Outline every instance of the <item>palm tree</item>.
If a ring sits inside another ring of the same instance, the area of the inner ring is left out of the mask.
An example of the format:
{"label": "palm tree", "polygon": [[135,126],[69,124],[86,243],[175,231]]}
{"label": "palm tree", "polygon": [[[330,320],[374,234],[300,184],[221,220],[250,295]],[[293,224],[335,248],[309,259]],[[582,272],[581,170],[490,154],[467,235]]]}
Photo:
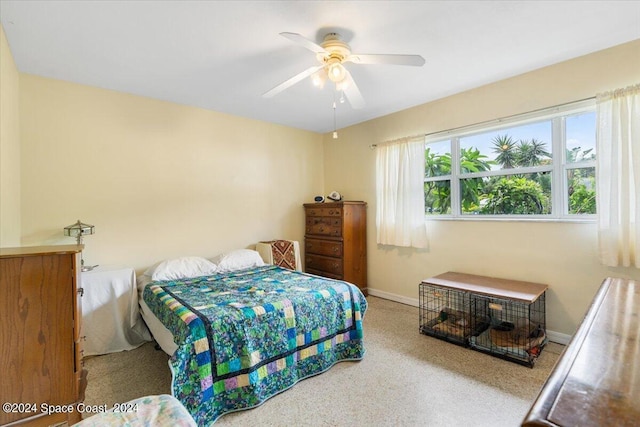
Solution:
{"label": "palm tree", "polygon": [[570,150],[566,150],[567,163],[574,163],[583,161],[588,160],[595,160],[595,153],[592,154],[593,148],[583,150],[578,146]]}
{"label": "palm tree", "polygon": [[546,143],[533,138],[529,141],[525,140],[520,140],[518,144],[516,157],[518,166],[535,166],[540,165],[544,157],[550,158],[551,154],[546,149]]}
{"label": "palm tree", "polygon": [[502,169],[513,168],[517,163],[517,154],[515,149],[516,145],[511,136],[505,135],[497,135],[492,141],[493,147],[493,152],[498,154],[495,160],[498,164],[502,165]]}

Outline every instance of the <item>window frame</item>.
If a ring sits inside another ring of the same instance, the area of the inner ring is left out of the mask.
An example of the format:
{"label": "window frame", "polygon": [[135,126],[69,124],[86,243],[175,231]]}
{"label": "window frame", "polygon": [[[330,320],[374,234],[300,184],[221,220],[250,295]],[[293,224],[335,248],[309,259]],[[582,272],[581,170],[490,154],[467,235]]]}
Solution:
{"label": "window frame", "polygon": [[[426,135],[425,140],[425,149],[431,144],[450,140],[451,174],[428,177],[424,176],[424,182],[449,181],[450,189],[450,214],[425,214],[426,220],[480,220],[592,222],[597,219],[597,214],[569,214],[568,171],[572,169],[583,169],[596,168],[596,160],[567,163],[566,118],[595,111],[595,98],[585,100],[523,114],[516,115],[505,118]],[[460,138],[545,121],[551,121],[551,165],[546,165],[468,173],[460,173]],[[543,172],[551,174],[551,214],[516,215],[512,214],[488,214],[476,215],[463,213],[461,199],[461,183],[463,179],[526,174]]]}

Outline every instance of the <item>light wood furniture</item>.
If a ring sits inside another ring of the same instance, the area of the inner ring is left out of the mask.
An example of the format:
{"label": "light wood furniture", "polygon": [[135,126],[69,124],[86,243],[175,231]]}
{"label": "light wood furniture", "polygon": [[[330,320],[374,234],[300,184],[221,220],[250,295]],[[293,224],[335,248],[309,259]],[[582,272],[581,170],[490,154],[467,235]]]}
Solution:
{"label": "light wood furniture", "polygon": [[522,426],[579,426],[584,427],[637,426],[640,418],[640,282],[617,278],[607,278],[602,284],[580,326],[561,356],[524,421]]}
{"label": "light wood furniture", "polygon": [[346,281],[357,285],[363,293],[367,295],[366,221],[366,203],[359,201],[342,201],[344,202],[304,204],[306,218],[305,239],[305,272]]}
{"label": "light wood furniture", "polygon": [[[82,401],[86,384],[86,370],[82,370],[82,357],[80,347],[80,294],[78,289],[81,245],[0,248],[0,373],[0,403],[13,403],[14,407],[3,406],[0,416],[0,425],[11,423],[27,426],[70,425],[80,420],[81,416],[75,409],[75,405]],[[48,414],[41,411],[59,408],[60,413]]]}
{"label": "light wood furniture", "polygon": [[528,303],[532,303],[536,300],[548,289],[548,285],[514,280],[490,277],[454,272],[447,272],[422,281],[423,283],[436,285],[473,293],[483,295]]}

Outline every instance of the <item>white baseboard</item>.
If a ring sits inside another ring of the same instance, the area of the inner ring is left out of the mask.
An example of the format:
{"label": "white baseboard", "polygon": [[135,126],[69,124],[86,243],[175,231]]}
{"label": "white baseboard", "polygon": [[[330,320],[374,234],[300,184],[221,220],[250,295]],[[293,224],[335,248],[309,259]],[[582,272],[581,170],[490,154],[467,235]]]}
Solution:
{"label": "white baseboard", "polygon": [[566,334],[548,330],[546,331],[549,341],[561,344],[566,345],[571,341],[572,336]]}
{"label": "white baseboard", "polygon": [[[416,298],[411,298],[375,289],[369,287],[367,290],[369,295],[370,295],[412,306],[419,307],[419,300]],[[565,345],[567,345],[571,339],[571,335],[568,335],[563,333],[547,330],[547,334],[549,341]]]}
{"label": "white baseboard", "polygon": [[412,306],[419,307],[419,300],[416,298],[410,298],[374,289],[368,287],[367,291],[370,295],[393,301],[401,303]]}

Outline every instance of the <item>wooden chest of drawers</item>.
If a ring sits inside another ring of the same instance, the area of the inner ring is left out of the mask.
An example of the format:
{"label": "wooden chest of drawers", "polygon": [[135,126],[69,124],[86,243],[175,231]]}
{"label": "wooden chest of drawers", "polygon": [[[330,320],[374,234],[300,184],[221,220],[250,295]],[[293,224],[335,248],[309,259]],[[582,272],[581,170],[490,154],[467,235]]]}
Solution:
{"label": "wooden chest of drawers", "polygon": [[358,286],[365,295],[367,295],[366,228],[366,202],[345,201],[336,203],[304,204],[306,218],[305,223],[305,271],[310,273],[341,280],[345,280]]}
{"label": "wooden chest of drawers", "polygon": [[86,384],[86,371],[82,367],[82,353],[80,347],[80,294],[79,279],[81,245],[0,248],[0,355],[0,371],[2,375],[0,382],[0,401],[22,405],[0,412],[0,425],[6,424],[28,426],[70,425],[80,421],[81,417],[76,405],[82,401]]}

